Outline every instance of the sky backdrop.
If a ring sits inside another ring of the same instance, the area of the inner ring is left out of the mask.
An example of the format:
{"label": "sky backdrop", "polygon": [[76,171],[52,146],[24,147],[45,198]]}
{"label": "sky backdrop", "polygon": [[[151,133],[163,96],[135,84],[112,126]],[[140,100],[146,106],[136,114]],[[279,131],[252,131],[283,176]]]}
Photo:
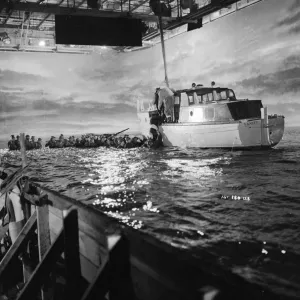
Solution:
{"label": "sky backdrop", "polygon": [[[138,123],[136,115],[136,99],[152,99],[155,87],[163,85],[164,71],[160,44],[146,50],[128,53],[118,53],[104,49],[103,54],[84,55],[36,53],[8,53],[0,52],[0,140],[9,140],[10,135],[22,132],[46,139],[52,135],[58,137],[61,132],[65,135],[88,133],[116,132],[128,127],[133,131],[138,130]],[[167,41],[166,48],[170,86],[176,89],[190,87],[192,82],[209,85],[212,80],[219,86],[227,86],[233,88],[239,98],[262,99],[264,104],[268,106],[270,113],[285,114],[287,126],[300,126],[300,0],[266,0],[245,9],[207,24],[200,29],[183,34]]]}

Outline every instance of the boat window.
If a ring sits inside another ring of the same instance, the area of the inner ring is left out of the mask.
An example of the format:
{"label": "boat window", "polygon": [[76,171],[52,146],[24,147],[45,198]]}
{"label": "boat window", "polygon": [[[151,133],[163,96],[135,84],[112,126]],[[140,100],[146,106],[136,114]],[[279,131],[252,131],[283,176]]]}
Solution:
{"label": "boat window", "polygon": [[194,99],[194,103],[198,104],[199,102],[200,104],[200,99],[198,97],[196,92],[194,92],[193,95]]}
{"label": "boat window", "polygon": [[219,100],[226,100],[227,99],[227,95],[226,91],[223,91],[219,93]]}
{"label": "boat window", "polygon": [[195,104],[193,95],[188,95],[189,103],[189,105],[191,105]]}
{"label": "boat window", "polygon": [[[209,99],[208,100],[208,95],[206,94],[202,95],[201,96],[201,102],[205,102],[204,103],[208,101]],[[199,94],[198,97],[200,97]]]}
{"label": "boat window", "polygon": [[181,97],[179,98],[181,98],[180,102],[180,106],[185,107],[187,107],[189,105],[189,101],[188,96],[186,93],[181,93]]}
{"label": "boat window", "polygon": [[216,90],[213,90],[213,100],[216,100],[214,101],[219,100],[220,100],[219,97],[219,95]]}
{"label": "boat window", "polygon": [[236,120],[251,118],[260,118],[260,109],[262,108],[262,104],[260,100],[251,100],[247,101],[243,101],[227,103],[231,114],[235,121]]}
{"label": "boat window", "polygon": [[235,95],[233,91],[234,90],[228,90],[228,97],[230,98],[234,98],[235,100]]}
{"label": "boat window", "polygon": [[208,120],[213,120],[214,118],[214,108],[212,107],[206,107],[205,110],[205,119]]}
{"label": "boat window", "polygon": [[208,98],[209,101],[213,101],[213,94],[211,93],[209,93],[207,94]]}

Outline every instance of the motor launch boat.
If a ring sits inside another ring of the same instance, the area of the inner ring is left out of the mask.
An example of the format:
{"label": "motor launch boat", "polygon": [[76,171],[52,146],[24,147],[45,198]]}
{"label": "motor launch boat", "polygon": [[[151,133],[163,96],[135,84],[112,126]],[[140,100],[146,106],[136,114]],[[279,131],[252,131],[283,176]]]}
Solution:
{"label": "motor launch boat", "polygon": [[[154,101],[149,101],[149,106],[145,108],[144,101],[138,101],[137,106],[137,112],[140,123],[140,129],[142,134],[147,135],[149,131],[151,119],[160,120],[157,125],[162,136],[164,146],[194,147],[205,148],[220,148],[243,149],[251,148],[266,149],[276,146],[281,141],[284,131],[284,116],[276,115],[268,116],[267,107],[263,107],[261,100],[237,99],[233,90],[228,88],[214,87],[214,81],[211,87],[193,84],[192,88],[180,90],[172,91],[168,88],[162,88],[158,94],[159,100],[155,105]],[[168,110],[168,115],[163,114]]]}

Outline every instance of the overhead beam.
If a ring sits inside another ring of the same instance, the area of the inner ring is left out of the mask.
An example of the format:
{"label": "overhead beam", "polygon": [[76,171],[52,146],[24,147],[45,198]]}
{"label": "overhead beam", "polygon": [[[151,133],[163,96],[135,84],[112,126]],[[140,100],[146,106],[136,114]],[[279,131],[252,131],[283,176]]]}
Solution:
{"label": "overhead beam", "polygon": [[141,3],[133,7],[130,11],[131,12],[135,11],[137,9],[143,5],[150,0],[146,0]]}
{"label": "overhead beam", "polygon": [[[191,13],[181,18],[176,18],[175,22],[170,22],[166,27],[165,25],[164,30],[171,30],[181,26],[185,24],[189,23],[190,20],[196,20],[216,11],[221,10],[219,9],[223,8],[240,1],[234,0],[220,0],[218,1],[213,1],[209,4],[198,9],[195,13]],[[159,35],[159,31],[158,31],[151,33],[143,37],[143,40],[148,40],[153,38]],[[217,2],[217,5],[212,4]]]}
{"label": "overhead beam", "polygon": [[[236,8],[234,12],[263,1],[264,0],[247,0],[247,2],[239,0],[218,0],[216,1],[212,1],[212,3],[208,5],[204,6],[200,8],[195,12],[187,15],[182,18],[178,18],[177,21],[170,23],[164,27],[164,31],[168,30],[172,30],[177,28],[188,23],[192,20],[198,21],[196,19],[202,18],[220,10],[220,9],[225,8],[233,4],[236,4]],[[149,41],[159,36],[159,30],[148,34],[143,37],[143,42]],[[123,50],[127,50],[131,49],[132,52],[137,47],[124,47]],[[227,13],[221,17],[228,15]]]}
{"label": "overhead beam", "polygon": [[[51,4],[43,5],[36,4],[36,3],[23,2],[21,3],[16,3],[13,9],[19,11],[25,11],[30,12],[50,14],[61,15],[87,16],[94,17],[101,17],[118,18],[122,17],[127,18],[141,19],[147,21],[153,21],[153,22],[157,21],[157,17],[153,15],[139,14],[128,14],[128,12],[114,12],[101,10],[87,9],[72,8],[64,7],[60,7],[56,5]],[[161,17],[165,21],[174,21],[178,18],[166,17]]]}
{"label": "overhead beam", "polygon": [[9,52],[7,51],[14,52],[19,52],[26,53],[31,52],[50,53],[63,54],[61,53],[74,54],[88,54],[92,52],[92,50],[90,49],[82,48],[84,49],[78,48],[72,48],[72,50],[64,47],[42,47],[44,48],[39,47],[29,46],[24,47],[12,46],[8,45],[6,46],[0,46],[0,52]]}
{"label": "overhead beam", "polygon": [[[36,29],[40,29],[39,28],[51,15],[52,14],[47,14],[36,27]],[[62,0],[57,4],[58,6],[62,4],[65,0]],[[83,0],[82,3],[86,1],[87,0]]]}
{"label": "overhead beam", "polygon": [[[22,27],[22,23],[24,24],[27,22],[31,15],[30,14],[27,16],[26,17],[24,20],[21,24]],[[39,0],[35,3],[38,4],[39,4],[45,0]]]}
{"label": "overhead beam", "polygon": [[[10,17],[11,17],[12,14],[14,9],[11,9],[11,10],[4,21],[3,21],[2,25],[5,25]],[[17,0],[17,3],[21,2],[19,1],[21,0]]]}

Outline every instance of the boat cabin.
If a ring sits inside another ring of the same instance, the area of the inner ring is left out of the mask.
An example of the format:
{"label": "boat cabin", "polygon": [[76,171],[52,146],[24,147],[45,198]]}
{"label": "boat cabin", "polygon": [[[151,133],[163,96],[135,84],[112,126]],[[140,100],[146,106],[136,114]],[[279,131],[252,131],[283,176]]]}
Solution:
{"label": "boat cabin", "polygon": [[241,119],[260,118],[261,114],[260,109],[262,106],[261,100],[239,100],[237,99],[233,90],[226,88],[203,87],[196,86],[195,88],[184,90],[178,90],[175,94],[174,117],[174,122],[221,122],[236,121]]}
{"label": "boat cabin", "polygon": [[[261,100],[237,99],[233,90],[228,88],[212,87],[205,87],[198,85],[192,88],[174,91],[174,112],[172,121],[167,123],[201,122],[225,122],[236,121],[244,119],[255,119],[261,117],[261,112],[262,104]],[[153,105],[150,105],[148,109],[150,118],[158,114],[157,108]],[[141,102],[138,106],[138,112],[146,112]]]}

